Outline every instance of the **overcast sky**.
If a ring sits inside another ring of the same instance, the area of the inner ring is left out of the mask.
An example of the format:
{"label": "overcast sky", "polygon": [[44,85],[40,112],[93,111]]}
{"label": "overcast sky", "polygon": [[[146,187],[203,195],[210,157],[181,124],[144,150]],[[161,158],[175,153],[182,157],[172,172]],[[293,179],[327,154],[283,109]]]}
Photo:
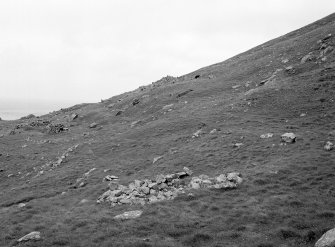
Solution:
{"label": "overcast sky", "polygon": [[0,99],[44,99],[85,102],[96,102],[120,93],[135,89],[141,85],[146,85],[167,75],[179,76],[205,66],[219,62],[273,38],[294,30],[332,13],[335,8],[335,0],[202,0],[70,0],[9,0],[0,2]]}

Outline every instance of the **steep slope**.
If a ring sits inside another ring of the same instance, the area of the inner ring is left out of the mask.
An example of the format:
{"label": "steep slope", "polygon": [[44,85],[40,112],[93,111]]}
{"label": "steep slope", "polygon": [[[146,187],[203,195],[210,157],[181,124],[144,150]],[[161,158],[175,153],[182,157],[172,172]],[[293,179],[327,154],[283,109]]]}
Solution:
{"label": "steep slope", "polygon": [[[0,122],[0,216],[2,223],[0,227],[0,246],[15,245],[17,239],[32,231],[41,231],[41,241],[20,243],[19,246],[313,246],[316,240],[327,230],[334,227],[335,211],[335,191],[333,185],[335,181],[335,150],[325,151],[324,146],[327,141],[335,142],[335,32],[335,13],[321,20],[247,51],[223,62],[203,68],[178,78],[166,77],[152,84],[95,104],[81,104],[36,118]],[[107,203],[97,204],[96,199],[108,189],[108,183],[102,181],[107,174],[119,176],[121,184],[127,184],[136,179],[152,178],[161,173],[166,174],[182,170],[185,165],[197,175],[204,174],[211,176],[236,170],[243,175],[244,183],[235,190],[216,190],[208,189],[192,191],[193,196],[182,195],[173,200],[147,205],[123,205],[112,207]],[[112,218],[119,213],[137,209],[144,210],[143,215],[137,219],[121,222]],[[297,135],[297,142],[287,145],[281,142],[280,135],[291,131]],[[260,138],[261,134],[274,133],[272,138]],[[91,123],[97,123],[96,127],[90,128]],[[200,129],[198,137],[192,135]],[[159,156],[163,156],[156,162],[152,161]],[[77,185],[84,180],[84,186]]]}

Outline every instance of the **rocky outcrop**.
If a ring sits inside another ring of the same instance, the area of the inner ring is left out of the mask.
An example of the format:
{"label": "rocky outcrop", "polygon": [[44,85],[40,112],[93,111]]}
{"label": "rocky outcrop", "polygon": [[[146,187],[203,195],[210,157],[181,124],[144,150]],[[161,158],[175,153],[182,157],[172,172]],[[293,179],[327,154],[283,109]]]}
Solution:
{"label": "rocky outcrop", "polygon": [[104,193],[98,198],[97,203],[110,202],[112,206],[127,204],[142,204],[153,203],[165,200],[171,200],[190,189],[202,189],[206,188],[221,189],[230,189],[235,188],[243,182],[241,175],[235,172],[234,173],[222,174],[216,177],[210,177],[206,175],[195,176],[190,179],[186,179],[192,175],[192,171],[185,167],[183,171],[172,174],[162,175],[163,174],[157,175],[155,179],[136,180],[126,186],[113,181],[109,183],[109,190]]}

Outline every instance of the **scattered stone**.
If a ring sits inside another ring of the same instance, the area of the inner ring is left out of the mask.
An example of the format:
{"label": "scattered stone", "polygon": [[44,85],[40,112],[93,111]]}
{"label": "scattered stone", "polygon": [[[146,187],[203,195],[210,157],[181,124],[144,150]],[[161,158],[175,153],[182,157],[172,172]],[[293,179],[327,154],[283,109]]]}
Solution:
{"label": "scattered stone", "polygon": [[66,130],[68,130],[68,128],[66,128],[63,124],[57,123],[59,124],[51,124],[50,122],[50,124],[46,126],[47,132],[51,134],[56,134]]}
{"label": "scattered stone", "polygon": [[231,89],[236,89],[242,86],[240,85],[235,85],[231,87],[233,88]]}
{"label": "scattered stone", "polygon": [[302,113],[301,112],[300,117],[305,117],[306,115],[306,113]]}
{"label": "scattered stone", "polygon": [[90,200],[84,199],[83,199],[78,203],[82,204],[86,203]]}
{"label": "scattered stone", "polygon": [[73,120],[74,120],[78,118],[78,114],[74,113],[73,114],[72,113],[70,117],[72,121]]}
{"label": "scattered stone", "polygon": [[131,128],[136,127],[134,126],[141,122],[142,121],[138,120],[133,122],[132,122],[130,126]]}
{"label": "scattered stone", "polygon": [[115,216],[114,219],[121,220],[134,219],[140,217],[142,215],[143,211],[139,210],[133,210],[135,211],[131,211],[125,212],[122,214]]}
{"label": "scattered stone", "polygon": [[293,66],[288,66],[284,69],[289,72],[293,70]]}
{"label": "scattered stone", "polygon": [[189,168],[185,167],[184,166],[183,171],[189,176],[191,176],[193,173]]}
{"label": "scattered stone", "polygon": [[332,142],[328,141],[327,141],[324,147],[324,148],[326,151],[330,151],[334,148],[334,144]]}
{"label": "scattered stone", "polygon": [[286,58],[281,61],[281,62],[285,64],[285,63],[289,62],[289,59]]}
{"label": "scattered stone", "polygon": [[265,133],[267,134],[262,134],[260,137],[260,138],[265,139],[273,137],[273,133]]}
{"label": "scattered stone", "polygon": [[133,107],[134,106],[140,103],[140,100],[138,99],[134,99],[132,103]]}
{"label": "scattered stone", "polygon": [[36,231],[34,231],[22,237],[18,240],[16,241],[21,242],[33,240],[36,241],[41,239],[40,232]]}
{"label": "scattered stone", "polygon": [[153,165],[155,163],[159,160],[163,158],[165,156],[158,156],[153,159]]}
{"label": "scattered stone", "polygon": [[24,203],[19,203],[18,206],[18,208],[21,208],[26,206],[26,204]]}
{"label": "scattered stone", "polygon": [[185,91],[178,94],[177,97],[178,98],[183,96],[193,91],[192,89],[189,89]]}
{"label": "scattered stone", "polygon": [[213,134],[217,132],[217,129],[214,129],[212,130],[208,133]]}
{"label": "scattered stone", "polygon": [[324,234],[322,235],[320,239],[316,242],[315,247],[335,247],[335,228],[332,229],[328,231]]}
{"label": "scattered stone", "polygon": [[112,104],[110,104],[106,107],[110,108],[113,108],[115,105],[113,102]]}
{"label": "scattered stone", "polygon": [[117,112],[115,116],[118,116],[122,114],[123,112],[124,111],[121,110],[117,111]]}
{"label": "scattered stone", "polygon": [[116,180],[120,179],[116,176],[112,175],[108,175],[104,177],[104,181],[110,181]]}
{"label": "scattered stone", "polygon": [[196,79],[200,78],[200,75],[199,74],[195,75],[194,79],[195,78]]}
{"label": "scattered stone", "polygon": [[202,131],[200,128],[199,130],[197,130],[194,134],[193,132],[192,138],[197,138],[201,135]]}
{"label": "scattered stone", "polygon": [[314,57],[310,54],[308,54],[304,56],[301,60],[301,64],[303,64],[307,62],[312,60],[313,58]]}
{"label": "scattered stone", "polygon": [[89,128],[95,128],[99,125],[98,124],[94,122],[95,123],[91,123],[89,126]]}
{"label": "scattered stone", "polygon": [[8,174],[7,178],[8,177],[9,178],[15,175],[13,174]]}
{"label": "scattered stone", "polygon": [[173,104],[168,104],[170,105],[166,105],[161,109],[165,110],[169,109],[175,105]]}
{"label": "scattered stone", "polygon": [[296,135],[293,133],[286,133],[282,135],[281,134],[281,138],[282,142],[289,143],[294,143],[296,140]]}
{"label": "scattered stone", "polygon": [[97,203],[100,203],[104,201],[110,202],[112,206],[127,204],[139,204],[143,205],[147,203],[152,203],[164,200],[172,200],[180,194],[185,192],[190,189],[210,188],[219,189],[224,189],[235,188],[243,181],[241,175],[235,172],[226,175],[222,174],[217,177],[212,178],[206,175],[201,175],[198,177],[192,177],[190,182],[188,184],[185,180],[181,180],[193,173],[186,167],[184,167],[184,171],[172,174],[163,175],[161,174],[157,176],[155,180],[136,180],[127,186],[121,185],[114,181],[109,184],[109,190],[104,193],[98,198]]}
{"label": "scattered stone", "polygon": [[240,173],[234,172],[230,172],[232,173],[228,173],[227,176],[227,180],[233,182],[238,183],[236,184],[240,184],[244,181],[243,180]]}
{"label": "scattered stone", "polygon": [[233,147],[237,147],[238,148],[242,146],[244,144],[242,143],[237,143],[233,144]]}

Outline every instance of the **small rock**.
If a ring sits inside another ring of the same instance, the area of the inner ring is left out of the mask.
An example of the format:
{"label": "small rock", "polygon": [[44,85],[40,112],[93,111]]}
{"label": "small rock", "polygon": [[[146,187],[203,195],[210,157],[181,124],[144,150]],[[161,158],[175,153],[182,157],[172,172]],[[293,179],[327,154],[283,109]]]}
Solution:
{"label": "small rock", "polygon": [[306,115],[306,113],[302,113],[301,112],[300,117],[305,117]]}
{"label": "small rock", "polygon": [[189,168],[185,167],[184,166],[183,170],[187,175],[191,176],[193,173]]}
{"label": "small rock", "polygon": [[201,129],[197,130],[194,134],[193,132],[192,138],[196,138],[199,137],[202,132],[202,130]]}
{"label": "small rock", "polygon": [[221,183],[227,181],[227,179],[226,175],[222,174],[221,174],[215,178],[217,182]]}
{"label": "small rock", "polygon": [[132,128],[136,126],[136,125],[142,121],[138,120],[133,122],[132,122],[130,126]]}
{"label": "small rock", "polygon": [[122,220],[133,219],[140,217],[142,215],[143,211],[139,210],[133,210],[135,211],[131,211],[125,212],[122,214],[115,216],[114,219],[118,219]]}
{"label": "small rock", "polygon": [[113,181],[109,183],[108,186],[110,190],[115,190],[119,188],[119,184],[117,182],[113,182]]}
{"label": "small rock", "polygon": [[268,133],[266,134],[262,134],[260,137],[260,138],[265,139],[273,137],[273,134],[272,133]]}
{"label": "small rock", "polygon": [[289,59],[285,58],[287,59],[283,59],[281,62],[285,64],[285,63],[289,62]]}
{"label": "small rock", "polygon": [[168,104],[170,105],[166,105],[161,109],[165,110],[169,109],[175,105],[173,104]]}
{"label": "small rock", "polygon": [[96,128],[98,124],[94,122],[95,123],[91,123],[89,126],[89,128]]}
{"label": "small rock", "polygon": [[324,234],[322,235],[320,239],[316,242],[315,247],[335,247],[335,228],[328,231]]}
{"label": "small rock", "polygon": [[124,198],[120,200],[120,203],[123,204],[131,204],[132,202],[130,199]]}
{"label": "small rock", "polygon": [[80,202],[80,204],[83,204],[88,202],[88,200],[86,199],[82,199]]}
{"label": "small rock", "polygon": [[191,181],[190,183],[190,187],[193,189],[200,189],[200,184],[195,181]]}
{"label": "small rock", "polygon": [[104,181],[109,181],[116,180],[120,179],[116,176],[112,175],[108,175],[104,177]]}
{"label": "small rock", "polygon": [[296,140],[296,135],[293,133],[286,133],[282,135],[281,134],[281,139],[283,142],[290,143],[294,143]]}
{"label": "small rock", "polygon": [[228,173],[227,176],[227,180],[230,181],[234,182],[238,184],[240,184],[244,181],[243,180],[241,177],[240,173],[234,172],[230,172],[232,173]]}
{"label": "small rock", "polygon": [[132,103],[133,107],[134,106],[140,103],[140,100],[138,99],[134,99]]}
{"label": "small rock", "polygon": [[36,231],[34,231],[20,238],[18,241],[19,242],[34,240],[37,241],[35,240],[39,240],[41,239],[40,232]]}
{"label": "small rock", "polygon": [[301,60],[301,64],[303,64],[307,62],[307,61],[311,61],[313,58],[314,57],[310,54],[308,54],[304,56]]}
{"label": "small rock", "polygon": [[26,204],[24,203],[19,203],[18,206],[18,208],[21,208],[26,206]]}
{"label": "small rock", "polygon": [[233,147],[237,147],[238,148],[242,146],[244,144],[242,143],[237,143],[233,144]]}
{"label": "small rock", "polygon": [[289,66],[284,68],[286,69],[284,70],[288,71],[288,72],[293,70],[293,66]]}
{"label": "small rock", "polygon": [[117,112],[115,116],[118,116],[122,114],[123,112],[124,111],[121,110],[117,111]]}
{"label": "small rock", "polygon": [[73,120],[74,120],[78,118],[78,114],[74,113],[73,114],[72,113],[70,117],[72,121]]}
{"label": "small rock", "polygon": [[213,134],[217,132],[217,131],[218,130],[214,129],[210,131],[210,134]]}
{"label": "small rock", "polygon": [[235,85],[231,87],[233,88],[231,89],[236,89],[242,86],[240,85]]}
{"label": "small rock", "polygon": [[327,141],[324,147],[324,148],[326,151],[330,151],[334,148],[334,144],[332,142],[328,141]]}
{"label": "small rock", "polygon": [[153,159],[153,165],[155,163],[159,160],[163,158],[163,156],[158,156]]}

